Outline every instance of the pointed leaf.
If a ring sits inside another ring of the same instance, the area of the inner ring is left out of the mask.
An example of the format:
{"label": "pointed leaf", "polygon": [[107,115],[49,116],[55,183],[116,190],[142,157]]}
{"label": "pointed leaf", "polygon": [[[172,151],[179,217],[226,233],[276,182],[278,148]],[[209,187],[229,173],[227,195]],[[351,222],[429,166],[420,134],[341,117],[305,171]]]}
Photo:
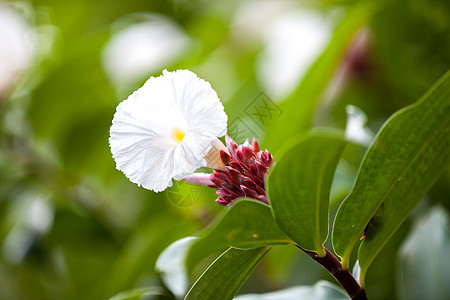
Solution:
{"label": "pointed leaf", "polygon": [[323,245],[328,235],[329,197],[335,170],[346,144],[343,132],[325,131],[316,130],[303,137],[300,142],[296,141],[294,145],[290,144],[286,146],[287,150],[278,160],[268,178],[268,192],[275,220],[284,233],[304,249],[317,252],[321,256],[325,255]]}
{"label": "pointed leaf", "polygon": [[186,296],[184,300],[211,299],[232,299],[242,285],[248,278],[270,248],[259,248],[248,250],[240,250],[231,248],[224,252],[201,276],[192,287]]}
{"label": "pointed leaf", "polygon": [[360,168],[353,190],[341,205],[336,216],[333,233],[333,245],[336,252],[342,259],[344,269],[348,267],[350,255],[353,249],[366,230],[366,236],[359,253],[359,261],[361,268],[361,283],[364,284],[364,276],[370,264],[381,249],[417,204],[450,162],[449,150],[450,138],[450,71],[418,101],[418,102],[397,112],[387,121],[378,134],[374,142],[368,150]]}
{"label": "pointed leaf", "polygon": [[236,248],[247,249],[287,243],[293,242],[284,234],[280,231],[273,218],[270,208],[263,203],[252,200],[241,200],[236,203],[222,216],[218,217],[216,222],[211,227],[201,234],[199,239],[195,241],[188,253],[187,260],[188,269],[192,268],[204,258],[218,250],[223,250],[231,246]]}

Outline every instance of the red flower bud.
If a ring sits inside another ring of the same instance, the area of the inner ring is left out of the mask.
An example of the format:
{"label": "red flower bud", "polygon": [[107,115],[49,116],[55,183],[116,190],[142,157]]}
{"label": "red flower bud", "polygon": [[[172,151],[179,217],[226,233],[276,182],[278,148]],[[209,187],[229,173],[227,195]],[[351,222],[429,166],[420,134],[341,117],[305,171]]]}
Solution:
{"label": "red flower bud", "polygon": [[219,152],[221,159],[225,166],[225,171],[220,170],[216,170],[211,174],[210,179],[215,185],[219,198],[215,201],[222,205],[227,206],[231,204],[234,200],[240,197],[245,197],[254,199],[262,202],[268,204],[264,180],[269,168],[273,163],[273,158],[268,150],[261,151],[257,141],[254,139],[251,146],[247,143],[243,145],[239,145],[227,135],[225,138],[229,154],[224,151]]}

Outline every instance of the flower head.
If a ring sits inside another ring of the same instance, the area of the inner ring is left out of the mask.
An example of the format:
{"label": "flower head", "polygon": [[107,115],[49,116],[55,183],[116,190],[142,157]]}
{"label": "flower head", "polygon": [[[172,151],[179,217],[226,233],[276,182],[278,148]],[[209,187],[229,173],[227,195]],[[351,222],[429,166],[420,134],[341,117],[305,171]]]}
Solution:
{"label": "flower head", "polygon": [[[172,179],[179,180],[192,174],[197,168],[208,165],[205,159],[215,144],[215,150],[223,144],[216,138],[225,135],[227,127],[227,116],[217,94],[212,88],[210,84],[188,70],[181,70],[170,72],[164,70],[162,75],[158,77],[152,77],[139,89],[118,105],[110,131],[109,141],[113,157],[116,162],[116,167],[120,170],[133,182],[145,188],[158,192],[163,190],[172,185]],[[214,168],[222,168],[217,165],[210,165]]]}
{"label": "flower head", "polygon": [[219,198],[215,201],[222,205],[227,206],[236,198],[243,197],[252,198],[268,204],[264,180],[268,170],[273,165],[273,158],[268,150],[261,151],[257,142],[254,138],[251,145],[247,142],[240,146],[226,134],[226,140],[228,152],[220,151],[220,157],[225,166],[225,170],[214,170],[214,174],[210,175],[210,179],[216,189]]}

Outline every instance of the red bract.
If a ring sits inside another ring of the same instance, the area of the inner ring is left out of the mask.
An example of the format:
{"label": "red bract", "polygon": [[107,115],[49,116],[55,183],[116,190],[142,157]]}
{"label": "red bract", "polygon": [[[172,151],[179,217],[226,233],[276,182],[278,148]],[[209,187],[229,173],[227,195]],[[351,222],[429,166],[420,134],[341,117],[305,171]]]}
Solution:
{"label": "red bract", "polygon": [[225,136],[228,152],[220,151],[220,158],[225,166],[225,170],[214,170],[214,173],[210,175],[210,180],[214,183],[213,187],[217,188],[217,193],[220,197],[215,201],[220,204],[226,206],[230,205],[235,198],[243,197],[255,199],[268,204],[264,180],[266,173],[273,163],[273,158],[268,150],[261,151],[257,142],[254,138],[251,145],[247,143],[239,145],[227,135]]}

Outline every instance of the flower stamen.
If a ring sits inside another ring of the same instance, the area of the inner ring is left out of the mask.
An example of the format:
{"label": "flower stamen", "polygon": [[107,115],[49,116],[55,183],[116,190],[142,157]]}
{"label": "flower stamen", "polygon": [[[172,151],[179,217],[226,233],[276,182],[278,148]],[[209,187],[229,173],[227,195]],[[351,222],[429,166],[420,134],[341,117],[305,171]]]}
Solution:
{"label": "flower stamen", "polygon": [[172,137],[178,144],[181,143],[181,142],[185,136],[185,131],[180,128],[176,127],[172,132]]}

